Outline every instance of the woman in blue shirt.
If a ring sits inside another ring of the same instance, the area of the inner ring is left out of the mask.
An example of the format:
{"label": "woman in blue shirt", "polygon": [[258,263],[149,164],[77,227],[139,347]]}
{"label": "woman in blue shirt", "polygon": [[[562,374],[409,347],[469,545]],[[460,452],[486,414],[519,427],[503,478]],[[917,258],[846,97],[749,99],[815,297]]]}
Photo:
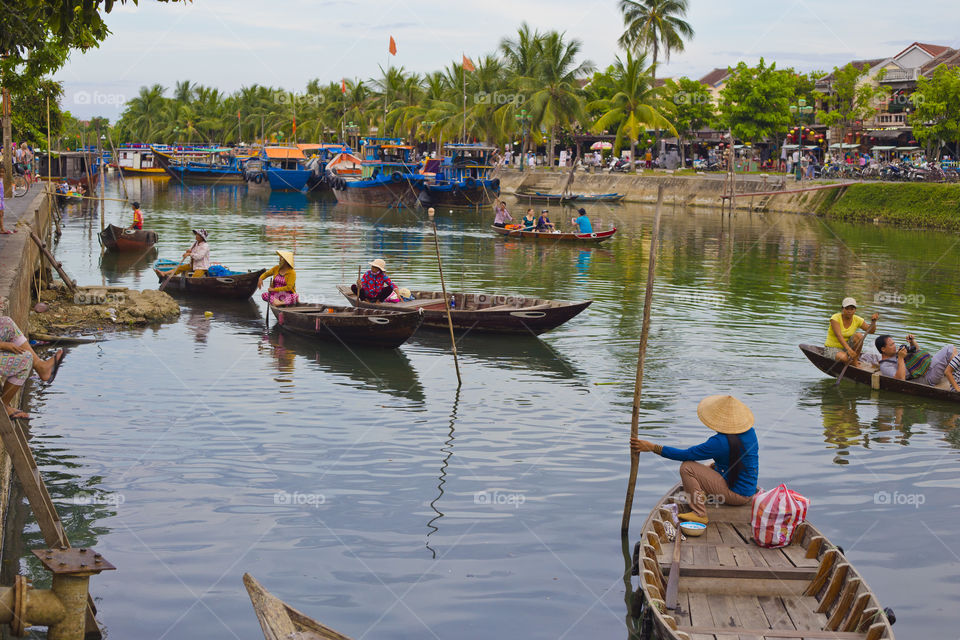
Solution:
{"label": "woman in blue shirt", "polygon": [[[749,503],[757,490],[759,462],[757,436],[753,428],[754,417],[751,411],[744,403],[729,395],[716,395],[705,398],[699,403],[697,413],[702,423],[717,433],[701,444],[685,449],[664,446],[634,438],[630,440],[632,453],[653,452],[666,458],[681,461],[680,474],[688,502],[693,511],[678,515],[681,520],[707,523],[706,503],[740,506]],[[715,463],[708,467],[696,461],[713,459]]]}

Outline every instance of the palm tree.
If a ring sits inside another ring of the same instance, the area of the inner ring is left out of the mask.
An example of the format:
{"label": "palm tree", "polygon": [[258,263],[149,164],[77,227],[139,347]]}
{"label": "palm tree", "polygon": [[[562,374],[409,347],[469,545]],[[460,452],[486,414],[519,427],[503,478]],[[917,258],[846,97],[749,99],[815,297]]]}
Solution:
{"label": "palm tree", "polygon": [[539,41],[536,49],[537,63],[534,69],[534,77],[519,78],[519,85],[529,92],[528,104],[535,128],[545,127],[550,133],[548,152],[548,166],[552,167],[558,129],[564,126],[570,126],[583,119],[583,104],[582,93],[577,80],[593,71],[594,65],[589,61],[575,62],[583,43],[576,39],[565,41],[564,34],[555,31],[545,34]]}
{"label": "palm tree", "polygon": [[690,24],[684,20],[688,7],[688,0],[619,0],[619,7],[623,15],[625,30],[618,42],[626,50],[642,51],[649,50],[652,56],[651,77],[656,85],[656,69],[661,52],[668,63],[672,52],[682,52],[684,48],[684,39],[691,39],[695,34]]}
{"label": "palm tree", "polygon": [[138,139],[142,141],[152,141],[157,134],[164,128],[163,111],[167,100],[163,95],[166,90],[161,84],[155,84],[150,87],[141,87],[138,96],[128,102],[121,117],[125,129]]}
{"label": "palm tree", "polygon": [[676,135],[676,130],[663,114],[665,107],[659,94],[659,90],[653,86],[652,68],[645,68],[647,58],[643,55],[634,58],[632,53],[628,50],[626,63],[618,56],[611,70],[612,79],[617,91],[611,98],[598,100],[587,105],[590,110],[598,110],[603,113],[594,124],[592,128],[595,132],[600,133],[612,128],[616,128],[616,138],[613,151],[616,156],[624,144],[626,137],[630,141],[632,172],[635,172],[636,145],[637,139],[649,129],[665,129]]}

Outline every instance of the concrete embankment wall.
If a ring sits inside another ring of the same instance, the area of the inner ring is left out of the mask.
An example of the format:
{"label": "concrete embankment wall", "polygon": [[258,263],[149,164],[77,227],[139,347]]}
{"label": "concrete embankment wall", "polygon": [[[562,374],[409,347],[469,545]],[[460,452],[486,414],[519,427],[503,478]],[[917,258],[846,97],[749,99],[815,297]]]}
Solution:
{"label": "concrete embankment wall", "polygon": [[[27,331],[28,316],[31,305],[31,287],[34,273],[39,266],[40,250],[30,238],[30,231],[34,229],[41,238],[48,238],[51,222],[50,207],[42,185],[35,184],[27,194],[19,198],[5,198],[4,225],[7,230],[17,230],[14,234],[0,236],[0,315],[10,316],[22,330]],[[0,444],[0,540],[5,533],[12,467],[10,458]]]}

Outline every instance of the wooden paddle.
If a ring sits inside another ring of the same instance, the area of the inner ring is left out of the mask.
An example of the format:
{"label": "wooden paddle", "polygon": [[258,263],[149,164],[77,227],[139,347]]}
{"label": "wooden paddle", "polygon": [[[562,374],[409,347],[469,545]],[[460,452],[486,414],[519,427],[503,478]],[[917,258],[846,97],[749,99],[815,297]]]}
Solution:
{"label": "wooden paddle", "polygon": [[678,586],[679,580],[680,548],[682,535],[679,526],[676,528],[675,541],[672,559],[667,585],[665,597],[666,608],[670,610],[675,610],[678,606]]}
{"label": "wooden paddle", "polygon": [[[850,365],[850,361],[849,358],[838,376],[835,386],[839,386],[840,383],[847,369]],[[855,359],[858,359],[862,352],[863,346],[866,340],[866,334],[864,334],[864,338],[860,342],[858,349],[856,351],[856,355]]]}
{"label": "wooden paddle", "polygon": [[[163,291],[172,278],[176,273],[177,269],[184,264],[189,257],[182,259],[180,263],[175,267],[160,286],[158,291]],[[196,243],[194,243],[188,251],[192,251],[192,250]]]}

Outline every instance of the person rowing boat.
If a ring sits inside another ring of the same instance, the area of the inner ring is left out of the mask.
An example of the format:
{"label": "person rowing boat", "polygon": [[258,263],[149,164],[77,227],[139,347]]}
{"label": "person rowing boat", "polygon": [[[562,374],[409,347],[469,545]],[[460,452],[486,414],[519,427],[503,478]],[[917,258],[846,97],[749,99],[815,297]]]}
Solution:
{"label": "person rowing boat", "polygon": [[279,257],[279,263],[262,274],[259,278],[257,288],[261,288],[264,280],[272,276],[271,283],[267,291],[262,294],[262,299],[274,306],[283,306],[294,305],[299,302],[299,297],[296,291],[296,272],[294,268],[294,255],[291,251],[277,250],[276,253]]}
{"label": "person rowing boat", "polygon": [[378,258],[369,263],[371,268],[359,279],[357,284],[351,285],[351,291],[358,296],[358,301],[384,302],[397,288],[385,272],[386,268],[385,261]]}
{"label": "person rowing boat", "polygon": [[[702,423],[717,433],[701,444],[685,449],[670,447],[631,437],[631,449],[633,453],[652,452],[672,460],[682,461],[680,474],[686,496],[692,511],[678,515],[681,520],[708,523],[705,503],[739,506],[749,503],[757,490],[759,465],[758,444],[753,413],[744,403],[729,395],[713,395],[705,398],[698,404],[697,413]],[[714,463],[709,467],[696,461],[713,459]]]}
{"label": "person rowing boat", "polygon": [[[846,364],[858,365],[859,355],[865,336],[875,332],[879,313],[874,313],[871,317],[871,323],[865,326],[865,320],[856,314],[857,304],[855,299],[847,296],[842,302],[842,307],[841,311],[831,316],[827,336],[824,345],[824,355],[837,361]],[[858,332],[862,327],[864,332]]]}

